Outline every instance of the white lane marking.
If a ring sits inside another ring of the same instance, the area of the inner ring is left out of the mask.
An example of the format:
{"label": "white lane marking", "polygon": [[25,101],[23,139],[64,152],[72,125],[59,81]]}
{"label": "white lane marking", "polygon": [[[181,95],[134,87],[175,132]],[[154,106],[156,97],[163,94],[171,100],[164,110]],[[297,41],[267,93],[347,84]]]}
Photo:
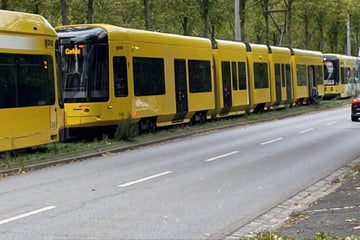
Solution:
{"label": "white lane marking", "polygon": [[159,177],[169,174],[173,173],[171,172],[173,171],[167,171],[157,174],[146,177],[133,181],[129,182],[119,185],[117,186],[120,187],[125,187],[135,184],[143,182],[149,180]]}
{"label": "white lane marking", "polygon": [[32,215],[38,214],[42,212],[50,210],[56,208],[56,206],[49,206],[40,209],[25,213],[9,218],[8,219],[0,220],[0,225],[11,222],[17,220],[18,220],[22,218],[28,217]]}
{"label": "white lane marking", "polygon": [[281,138],[277,138],[261,143],[259,144],[264,145],[275,142],[282,140],[284,138],[279,137]]}
{"label": "white lane marking", "polygon": [[336,124],[338,122],[336,121],[332,121],[334,122],[330,122],[325,124],[326,126],[330,126]]}
{"label": "white lane marking", "polygon": [[232,152],[231,152],[224,154],[211,158],[204,160],[204,161],[208,162],[216,160],[222,158],[238,153],[240,151],[234,151]]}
{"label": "white lane marking", "polygon": [[315,129],[313,128],[309,128],[298,132],[300,134],[301,134],[312,131],[313,130]]}

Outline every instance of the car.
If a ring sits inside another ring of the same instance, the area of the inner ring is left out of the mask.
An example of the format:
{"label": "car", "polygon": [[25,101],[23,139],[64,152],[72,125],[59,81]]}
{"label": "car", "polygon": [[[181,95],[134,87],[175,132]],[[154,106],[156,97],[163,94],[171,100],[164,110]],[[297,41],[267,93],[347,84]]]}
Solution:
{"label": "car", "polygon": [[358,95],[352,99],[351,110],[351,120],[354,121],[358,121],[360,116],[360,95]]}

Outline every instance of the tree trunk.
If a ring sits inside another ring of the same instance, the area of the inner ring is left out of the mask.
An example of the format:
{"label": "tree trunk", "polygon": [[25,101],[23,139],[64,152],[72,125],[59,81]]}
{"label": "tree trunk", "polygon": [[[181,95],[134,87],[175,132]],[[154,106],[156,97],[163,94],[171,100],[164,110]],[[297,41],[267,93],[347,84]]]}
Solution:
{"label": "tree trunk", "polygon": [[182,18],[182,22],[181,22],[183,30],[183,34],[185,35],[189,35],[188,26],[188,18],[189,17],[185,16]]}
{"label": "tree trunk", "polygon": [[8,0],[2,0],[2,7],[0,7],[4,10],[7,10],[7,4]]}
{"label": "tree trunk", "polygon": [[[286,29],[287,27],[288,42],[288,46],[291,47],[292,43],[292,30],[291,32],[292,26],[292,6],[295,0],[284,0],[285,6],[286,4],[287,12],[287,24]],[[304,4],[306,4],[305,2]]]}
{"label": "tree trunk", "polygon": [[145,24],[145,26],[146,30],[150,30],[151,28],[151,17],[150,13],[149,0],[143,0],[144,8]]}
{"label": "tree trunk", "polygon": [[208,38],[209,34],[210,19],[209,15],[210,7],[210,0],[200,0],[199,3],[199,7],[200,5],[202,19],[204,24],[203,37],[204,37]]}
{"label": "tree trunk", "polygon": [[241,41],[245,41],[246,37],[245,32],[245,6],[246,0],[240,0],[239,3],[240,22],[240,39]]}
{"label": "tree trunk", "polygon": [[93,7],[94,3],[94,0],[88,0],[88,15],[87,17],[88,23],[93,23],[94,5]]}
{"label": "tree trunk", "polygon": [[260,2],[262,7],[264,19],[265,21],[265,26],[266,40],[266,44],[269,45],[269,31],[270,33],[269,24],[269,0],[261,0],[261,2]]}
{"label": "tree trunk", "polygon": [[69,22],[68,11],[68,5],[67,0],[60,0],[61,8],[62,25],[67,25],[71,22]]}

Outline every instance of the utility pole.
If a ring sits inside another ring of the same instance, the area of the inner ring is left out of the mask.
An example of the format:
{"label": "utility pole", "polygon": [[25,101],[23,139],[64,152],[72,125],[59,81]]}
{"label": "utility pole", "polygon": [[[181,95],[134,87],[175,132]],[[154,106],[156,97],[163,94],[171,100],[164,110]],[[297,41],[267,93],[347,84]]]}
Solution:
{"label": "utility pole", "polygon": [[235,1],[234,4],[234,8],[235,24],[235,41],[239,41],[241,40],[241,36],[240,21],[239,4],[239,0],[233,0]]}

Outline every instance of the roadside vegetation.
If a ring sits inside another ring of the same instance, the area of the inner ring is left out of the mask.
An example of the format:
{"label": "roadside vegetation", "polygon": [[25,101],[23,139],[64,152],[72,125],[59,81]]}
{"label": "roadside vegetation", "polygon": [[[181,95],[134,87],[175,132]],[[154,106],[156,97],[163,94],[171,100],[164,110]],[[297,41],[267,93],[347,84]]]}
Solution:
{"label": "roadside vegetation", "polygon": [[[271,232],[264,232],[256,235],[252,237],[240,238],[240,240],[288,240],[301,240],[298,238],[294,238],[292,237],[279,235],[275,233]],[[333,235],[325,234],[327,233],[320,232],[310,238],[302,238],[305,240],[359,240],[360,236],[355,236],[341,237]]]}
{"label": "roadside vegetation", "polygon": [[191,134],[198,134],[216,129],[230,127],[257,122],[284,118],[308,113],[313,111],[317,111],[344,106],[349,106],[351,99],[345,99],[343,100],[331,100],[323,101],[318,105],[297,106],[278,110],[273,110],[258,114],[253,114],[221,119],[214,121],[210,121],[204,124],[200,124],[191,126],[187,125],[179,125],[168,128],[160,129],[154,133],[139,133],[134,123],[129,119],[118,126],[114,133],[114,137],[103,136],[102,138],[95,138],[91,140],[81,140],[65,143],[56,143],[19,151],[12,152],[0,153],[0,172],[10,170],[13,172],[24,172],[32,168],[37,164],[49,162],[56,162],[66,158],[70,161],[77,160],[79,155],[87,155],[97,153],[101,156],[116,151],[115,149],[123,147],[130,147],[140,143],[155,141],[162,141],[170,137],[185,136]]}

